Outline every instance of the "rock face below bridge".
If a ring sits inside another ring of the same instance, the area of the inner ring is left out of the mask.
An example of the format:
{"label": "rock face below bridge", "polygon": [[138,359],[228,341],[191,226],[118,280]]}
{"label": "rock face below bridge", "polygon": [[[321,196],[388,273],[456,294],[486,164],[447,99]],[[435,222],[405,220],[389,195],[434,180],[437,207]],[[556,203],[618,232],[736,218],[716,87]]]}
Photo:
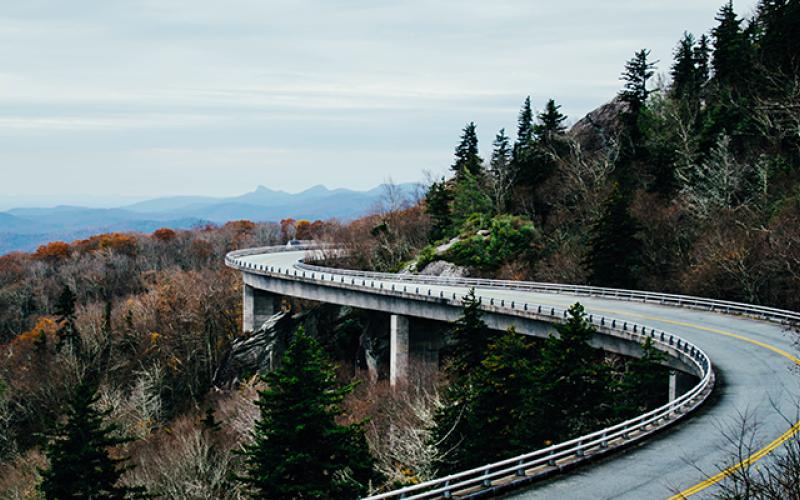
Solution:
{"label": "rock face below bridge", "polygon": [[351,375],[360,370],[365,370],[369,379],[374,381],[388,377],[389,335],[388,318],[382,315],[340,306],[324,305],[298,313],[283,310],[272,316],[250,335],[235,339],[215,375],[214,382],[216,386],[234,386],[242,379],[258,373],[266,373],[278,367],[295,330],[301,326],[312,336],[318,339],[342,370],[349,371]]}
{"label": "rock face below bridge", "polygon": [[291,313],[282,311],[271,317],[250,336],[235,339],[232,343],[231,349],[224,359],[215,376],[215,385],[234,385],[242,378],[258,373],[264,373],[273,370],[279,358],[279,353],[282,354],[295,328]]}

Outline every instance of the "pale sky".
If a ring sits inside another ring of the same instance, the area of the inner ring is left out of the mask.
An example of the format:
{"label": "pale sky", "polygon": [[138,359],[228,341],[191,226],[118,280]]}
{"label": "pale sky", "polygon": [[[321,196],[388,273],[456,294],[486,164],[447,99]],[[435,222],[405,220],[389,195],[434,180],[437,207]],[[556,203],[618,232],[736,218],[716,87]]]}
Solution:
{"label": "pale sky", "polygon": [[[397,182],[420,181],[425,170],[441,174],[448,166],[461,129],[469,120],[477,123],[483,157],[489,157],[492,137],[501,126],[513,133],[520,104],[529,93],[536,109],[554,97],[573,121],[613,97],[621,85],[618,78],[624,64],[638,48],[648,47],[662,72],[668,71],[672,50],[683,31],[707,32],[723,0],[389,1],[163,0],[8,0],[0,3],[0,205],[14,205],[39,195],[52,203],[149,197],[180,194],[233,195],[254,189],[258,184],[294,192],[321,183],[331,187],[370,188],[390,178]],[[750,15],[756,0],[735,2],[737,13]]]}

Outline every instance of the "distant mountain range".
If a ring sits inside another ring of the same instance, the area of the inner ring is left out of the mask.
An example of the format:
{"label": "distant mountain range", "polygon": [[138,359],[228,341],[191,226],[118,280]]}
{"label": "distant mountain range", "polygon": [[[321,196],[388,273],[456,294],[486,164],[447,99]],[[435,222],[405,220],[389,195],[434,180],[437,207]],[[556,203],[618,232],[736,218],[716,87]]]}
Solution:
{"label": "distant mountain range", "polygon": [[[380,202],[387,186],[381,185],[367,191],[357,191],[346,189],[331,189],[318,185],[304,191],[293,194],[260,186],[254,191],[236,197],[220,198],[196,196],[181,196],[158,198],[116,208],[91,208],[76,206],[58,206],[50,208],[16,208],[0,213],[0,255],[13,251],[29,251],[46,242],[58,240],[70,241],[103,232],[124,231],[150,232],[162,227],[177,229],[187,229],[210,223],[221,224],[233,220],[246,219],[254,221],[278,221],[289,216],[298,219],[330,219],[349,220],[366,214]],[[416,192],[417,184],[401,184],[396,187],[403,196],[410,198]]]}

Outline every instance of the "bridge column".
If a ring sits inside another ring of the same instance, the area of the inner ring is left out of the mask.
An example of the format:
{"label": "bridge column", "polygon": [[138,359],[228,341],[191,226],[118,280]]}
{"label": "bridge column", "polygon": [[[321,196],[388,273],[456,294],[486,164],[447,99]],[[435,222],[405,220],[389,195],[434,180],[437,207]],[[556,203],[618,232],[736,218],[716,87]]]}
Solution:
{"label": "bridge column", "polygon": [[270,293],[259,290],[244,283],[243,288],[243,331],[247,332],[256,330],[268,319],[277,312],[279,304],[278,297]]}
{"label": "bridge column", "polygon": [[669,403],[673,401],[677,398],[677,372],[674,370],[669,370],[669,381],[668,398]]}
{"label": "bridge column", "polygon": [[696,376],[684,372],[679,370],[670,370],[669,375],[669,402],[671,402],[691,389],[699,380]]}
{"label": "bridge column", "polygon": [[405,385],[408,381],[409,359],[410,344],[409,331],[409,321],[407,317],[393,314],[390,317],[390,377],[390,386],[394,388],[399,385]]}

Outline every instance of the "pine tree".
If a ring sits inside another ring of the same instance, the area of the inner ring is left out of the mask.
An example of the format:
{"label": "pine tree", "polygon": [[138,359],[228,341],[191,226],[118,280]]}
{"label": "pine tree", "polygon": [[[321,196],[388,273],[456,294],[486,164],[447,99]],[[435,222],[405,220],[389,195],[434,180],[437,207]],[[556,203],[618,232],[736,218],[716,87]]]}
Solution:
{"label": "pine tree", "polygon": [[475,123],[471,122],[464,127],[459,145],[456,147],[455,154],[456,160],[451,169],[455,172],[457,176],[463,175],[464,172],[468,172],[474,176],[478,177],[482,176],[483,170],[483,160],[479,157],[478,142]]}
{"label": "pine tree", "polygon": [[671,70],[672,84],[671,91],[674,98],[681,99],[695,97],[697,94],[699,83],[699,79],[696,54],[697,50],[694,37],[691,33],[685,32],[674,53],[674,62]]}
{"label": "pine tree", "polygon": [[439,182],[434,182],[430,187],[426,195],[425,202],[425,208],[426,212],[431,218],[432,222],[429,239],[432,243],[447,236],[452,226],[451,209],[450,205],[452,198],[448,190],[445,180],[443,179]]}
{"label": "pine tree", "polygon": [[537,425],[535,408],[530,404],[535,382],[533,378],[535,353],[529,340],[511,329],[489,343],[483,360],[467,375],[451,382],[445,394],[446,403],[437,411],[432,436],[441,458],[439,465],[442,473],[470,468],[529,450],[541,431],[541,426]]}
{"label": "pine tree", "polygon": [[69,402],[65,422],[56,426],[45,449],[45,453],[49,462],[49,468],[40,471],[42,475],[41,492],[47,499],[95,499],[104,498],[119,499],[135,497],[143,493],[143,489],[128,487],[120,484],[120,478],[127,468],[121,465],[127,460],[120,458],[111,458],[108,449],[130,441],[118,436],[118,429],[115,425],[103,423],[111,410],[99,411],[96,407],[98,400],[96,381],[84,380],[78,384]]}
{"label": "pine tree", "polygon": [[609,371],[603,363],[603,352],[593,348],[588,344],[597,331],[587,320],[584,308],[579,302],[569,309],[567,323],[557,326],[558,336],[549,336],[540,352],[540,360],[536,371],[537,404],[540,408],[542,421],[548,428],[548,439],[555,442],[577,436],[595,428],[610,416]]}
{"label": "pine tree", "polygon": [[714,79],[719,83],[735,90],[744,82],[749,62],[749,42],[741,26],[742,20],[738,18],[733,8],[732,1],[728,1],[720,10],[715,18],[718,24],[712,31],[714,48],[712,66],[714,70]]}
{"label": "pine tree", "polygon": [[490,163],[490,171],[493,189],[493,199],[495,206],[495,211],[502,214],[505,210],[508,194],[513,182],[513,178],[511,170],[511,150],[510,141],[504,129],[500,129],[494,140],[492,157]]}
{"label": "pine tree", "polygon": [[58,348],[61,349],[64,344],[68,344],[78,355],[81,351],[82,344],[79,332],[76,325],[75,308],[76,296],[70,287],[66,285],[63,288],[56,305],[55,311],[58,317],[57,321],[59,325],[58,329],[56,333],[58,338]]}
{"label": "pine tree", "polygon": [[559,111],[561,106],[556,104],[553,99],[549,99],[543,112],[538,114],[538,122],[534,128],[536,134],[540,141],[546,144],[550,143],[554,137],[561,135],[565,132],[566,128],[563,124],[567,117]]}
{"label": "pine tree", "polygon": [[252,433],[252,442],[243,450],[245,475],[239,479],[249,488],[253,496],[264,498],[357,498],[367,493],[370,481],[378,480],[365,438],[363,424],[339,425],[335,420],[342,413],[341,404],[345,396],[353,389],[353,385],[338,386],[335,379],[335,370],[319,343],[299,328],[287,349],[280,368],[262,377],[269,388],[260,391],[257,403],[261,414]]}
{"label": "pine tree", "polygon": [[504,176],[508,170],[511,160],[511,151],[509,138],[505,133],[505,129],[500,129],[493,143],[493,152],[490,164],[490,171],[495,176]]}
{"label": "pine tree", "polygon": [[451,362],[448,367],[448,372],[456,379],[462,378],[481,363],[485,356],[489,345],[494,340],[496,333],[489,329],[483,319],[483,312],[480,307],[480,300],[476,298],[474,289],[470,289],[467,295],[463,297],[464,306],[462,315],[456,322],[450,334],[454,344]]}
{"label": "pine tree", "polygon": [[702,88],[707,83],[710,77],[710,64],[711,49],[709,39],[707,35],[703,34],[700,38],[694,52],[694,56],[696,67],[696,75],[698,88]]}
{"label": "pine tree", "polygon": [[639,262],[641,245],[637,235],[639,229],[638,225],[629,212],[630,201],[628,195],[616,184],[605,204],[602,216],[596,224],[591,228],[590,239],[590,249],[585,264],[589,271],[589,281],[592,285],[622,288],[630,288],[636,285],[636,269]]}
{"label": "pine tree", "polygon": [[757,8],[757,21],[759,28],[759,35],[758,40],[760,59],[768,70],[781,75],[785,78],[800,73],[800,29],[800,1],[794,0],[761,0]]}
{"label": "pine tree", "polygon": [[639,114],[646,104],[650,92],[648,88],[648,81],[654,75],[656,62],[649,62],[648,59],[650,52],[648,49],[643,49],[635,53],[634,57],[626,63],[624,71],[621,78],[625,83],[624,88],[620,93],[620,97],[629,107],[628,113],[638,119]]}
{"label": "pine tree", "polygon": [[533,113],[531,107],[530,96],[527,96],[518,117],[518,123],[517,134],[512,153],[512,168],[515,180],[525,183],[527,170],[528,170],[531,157],[531,152],[534,146],[534,132]]}
{"label": "pine tree", "polygon": [[627,105],[620,117],[624,126],[624,131],[614,177],[625,186],[630,186],[636,183],[639,178],[635,169],[637,160],[641,160],[646,150],[644,146],[644,136],[640,122],[649,96],[648,81],[654,75],[655,63],[648,61],[650,51],[645,48],[635,53],[634,57],[626,63],[621,79],[625,82],[623,90],[619,93],[619,99]]}
{"label": "pine tree", "polygon": [[526,96],[522,107],[518,116],[518,124],[516,144],[524,147],[532,142],[534,138],[533,112],[531,106],[530,96]]}

